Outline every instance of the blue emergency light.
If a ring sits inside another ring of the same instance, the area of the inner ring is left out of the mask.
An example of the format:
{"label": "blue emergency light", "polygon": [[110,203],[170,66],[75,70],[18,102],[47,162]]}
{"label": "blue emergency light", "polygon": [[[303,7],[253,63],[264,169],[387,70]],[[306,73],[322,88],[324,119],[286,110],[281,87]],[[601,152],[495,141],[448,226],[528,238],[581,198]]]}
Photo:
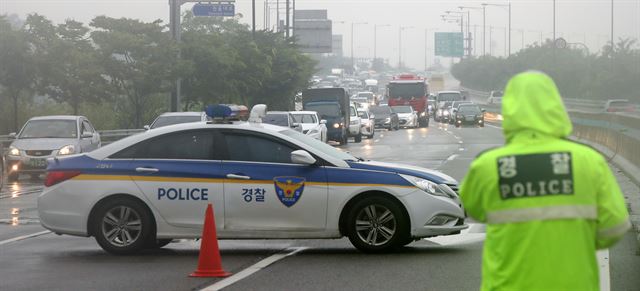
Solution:
{"label": "blue emergency light", "polygon": [[209,105],[205,108],[205,112],[207,116],[209,116],[214,123],[219,123],[224,122],[231,116],[233,111],[232,110],[229,106],[223,105]]}

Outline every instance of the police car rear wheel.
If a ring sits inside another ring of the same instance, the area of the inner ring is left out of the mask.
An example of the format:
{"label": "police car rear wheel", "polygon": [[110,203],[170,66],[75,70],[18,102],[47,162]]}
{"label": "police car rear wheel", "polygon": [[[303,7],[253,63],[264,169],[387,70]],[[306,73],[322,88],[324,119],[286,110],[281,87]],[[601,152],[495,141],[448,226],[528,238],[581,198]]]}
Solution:
{"label": "police car rear wheel", "polygon": [[351,209],[348,216],[348,229],[347,234],[350,240],[355,247],[362,251],[371,253],[388,251],[404,245],[408,233],[407,220],[404,213],[394,200],[383,197],[370,197],[357,202]]}
{"label": "police car rear wheel", "polygon": [[149,238],[151,237],[151,215],[145,207],[141,203],[131,199],[121,198],[117,198],[100,205],[95,214],[93,233],[99,245],[106,251],[110,253],[123,255],[134,253],[143,249],[148,245]]}

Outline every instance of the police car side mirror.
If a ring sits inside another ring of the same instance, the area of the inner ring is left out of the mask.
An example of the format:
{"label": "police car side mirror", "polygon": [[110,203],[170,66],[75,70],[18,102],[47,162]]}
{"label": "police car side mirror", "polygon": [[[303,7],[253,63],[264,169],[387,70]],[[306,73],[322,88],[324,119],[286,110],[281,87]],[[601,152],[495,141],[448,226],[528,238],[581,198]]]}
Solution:
{"label": "police car side mirror", "polygon": [[316,159],[311,156],[307,151],[301,150],[296,150],[291,153],[291,159],[294,164],[311,165],[315,164],[316,163]]}

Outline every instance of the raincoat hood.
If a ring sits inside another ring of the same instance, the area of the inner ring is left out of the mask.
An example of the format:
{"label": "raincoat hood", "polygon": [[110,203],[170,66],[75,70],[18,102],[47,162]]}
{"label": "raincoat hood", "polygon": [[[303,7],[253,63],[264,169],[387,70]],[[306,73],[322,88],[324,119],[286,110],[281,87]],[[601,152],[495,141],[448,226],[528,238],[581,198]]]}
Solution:
{"label": "raincoat hood", "polygon": [[515,75],[507,84],[502,102],[503,130],[507,141],[511,140],[514,135],[524,131],[533,131],[559,138],[564,138],[569,136],[572,131],[572,124],[567,113],[559,92],[553,80],[545,74],[540,72],[530,71]]}

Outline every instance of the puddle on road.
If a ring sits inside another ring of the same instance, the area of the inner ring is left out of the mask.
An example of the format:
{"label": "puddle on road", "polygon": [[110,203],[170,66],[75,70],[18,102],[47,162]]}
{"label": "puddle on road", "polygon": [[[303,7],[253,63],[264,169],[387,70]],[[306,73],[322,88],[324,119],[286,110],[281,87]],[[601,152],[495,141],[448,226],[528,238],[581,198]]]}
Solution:
{"label": "puddle on road", "polygon": [[34,208],[28,208],[24,209],[18,208],[9,208],[9,214],[10,214],[9,218],[0,218],[0,224],[4,224],[14,226],[25,225],[38,224],[40,223],[39,218],[35,217],[21,216],[19,215],[23,212],[28,212],[36,209]]}

